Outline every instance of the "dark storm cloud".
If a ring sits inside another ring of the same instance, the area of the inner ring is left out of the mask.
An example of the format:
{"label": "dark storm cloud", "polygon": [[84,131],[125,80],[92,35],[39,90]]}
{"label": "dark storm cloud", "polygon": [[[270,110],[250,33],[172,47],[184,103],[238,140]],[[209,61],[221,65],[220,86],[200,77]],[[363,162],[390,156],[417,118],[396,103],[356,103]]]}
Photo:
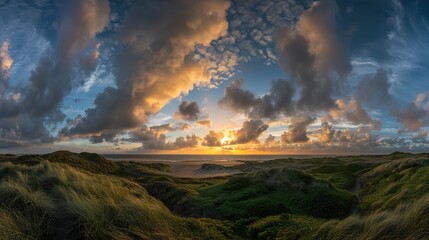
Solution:
{"label": "dark storm cloud", "polygon": [[213,40],[225,34],[228,25],[225,18],[225,12],[229,5],[228,1],[190,1],[180,0],[176,1],[137,1],[127,14],[123,23],[118,32],[120,45],[112,61],[114,69],[116,88],[107,88],[97,96],[94,103],[95,107],[87,110],[85,115],[76,126],[63,131],[69,135],[93,134],[112,129],[126,129],[135,128],[147,121],[149,115],[158,113],[161,108],[172,99],[189,92],[195,85],[208,84],[210,80],[209,63],[205,58],[198,62],[193,60],[193,53],[196,44],[207,45]]}
{"label": "dark storm cloud", "polygon": [[294,90],[290,83],[284,80],[279,79],[271,82],[271,87],[270,92],[259,98],[249,91],[241,89],[244,80],[233,80],[230,85],[226,87],[224,97],[219,102],[219,106],[227,107],[235,111],[245,113],[254,118],[275,118],[277,115],[289,113],[294,111],[294,103],[292,99],[294,94]]}
{"label": "dark storm cloud", "polygon": [[309,117],[297,117],[293,118],[291,123],[288,127],[288,131],[281,135],[281,139],[282,143],[296,143],[307,142],[309,139],[307,135],[307,129],[308,125],[309,125],[315,121],[315,118]]}
{"label": "dark storm cloud", "polygon": [[304,12],[300,17],[296,27],[294,28],[287,27],[279,31],[277,38],[278,54],[278,59],[279,63],[287,73],[291,75],[291,80],[301,88],[300,97],[297,103],[298,108],[303,108],[311,111],[328,109],[334,105],[332,95],[336,89],[341,87],[341,83],[351,71],[351,65],[348,53],[340,37],[337,33],[335,18],[338,12],[338,8],[334,0],[323,0],[318,2],[314,2],[312,7]]}
{"label": "dark storm cloud", "polygon": [[230,144],[243,144],[251,142],[255,142],[255,143],[259,142],[258,139],[261,134],[268,129],[269,125],[265,124],[260,120],[250,120],[244,122],[241,128],[234,132],[234,138],[231,142]]}
{"label": "dark storm cloud", "polygon": [[199,107],[197,103],[194,101],[184,101],[178,106],[178,110],[175,114],[175,117],[178,119],[190,121],[194,121],[198,120],[201,112]]}
{"label": "dark storm cloud", "polygon": [[364,77],[358,85],[354,95],[359,102],[366,103],[373,108],[378,108],[383,105],[389,104],[393,101],[393,96],[389,92],[391,85],[388,79],[388,74],[389,74],[386,70],[382,69],[378,69],[374,75],[368,75]]}

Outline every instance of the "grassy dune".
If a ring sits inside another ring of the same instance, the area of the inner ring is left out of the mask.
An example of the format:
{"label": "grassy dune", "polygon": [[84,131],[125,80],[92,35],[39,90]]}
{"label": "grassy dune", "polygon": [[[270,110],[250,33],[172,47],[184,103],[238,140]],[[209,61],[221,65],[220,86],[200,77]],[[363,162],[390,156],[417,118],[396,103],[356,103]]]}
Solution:
{"label": "grassy dune", "polygon": [[[132,162],[112,162],[97,154],[61,152],[44,155],[28,155],[22,156],[0,155],[0,239],[426,239],[429,235],[429,155],[396,153],[390,155],[303,159],[274,160],[263,162],[251,162],[227,168],[238,168],[245,173],[230,176],[196,179],[175,177],[169,174],[169,166],[164,164],[148,164]],[[361,188],[356,188],[359,181]]]}
{"label": "grassy dune", "polygon": [[0,238],[5,239],[118,239],[211,239],[215,237],[221,239],[229,235],[221,233],[227,226],[220,222],[207,220],[185,219],[175,216],[161,203],[149,195],[143,187],[131,181],[113,176],[92,173],[74,168],[64,164],[43,161],[34,166],[16,165],[9,163],[0,163],[0,170],[1,181],[0,188]]}

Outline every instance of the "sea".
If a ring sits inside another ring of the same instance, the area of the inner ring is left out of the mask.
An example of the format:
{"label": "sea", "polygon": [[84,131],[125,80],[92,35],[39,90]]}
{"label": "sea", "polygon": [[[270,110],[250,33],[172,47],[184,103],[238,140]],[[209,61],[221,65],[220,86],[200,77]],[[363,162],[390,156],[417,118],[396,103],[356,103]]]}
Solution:
{"label": "sea", "polygon": [[200,165],[203,163],[210,163],[224,165],[235,165],[241,162],[246,161],[264,161],[278,159],[285,159],[289,158],[300,159],[305,159],[317,157],[337,156],[335,155],[203,155],[181,154],[104,154],[103,156],[111,160],[116,161],[132,161],[154,163],[156,162],[169,164],[173,163],[176,164],[180,163],[195,164]]}

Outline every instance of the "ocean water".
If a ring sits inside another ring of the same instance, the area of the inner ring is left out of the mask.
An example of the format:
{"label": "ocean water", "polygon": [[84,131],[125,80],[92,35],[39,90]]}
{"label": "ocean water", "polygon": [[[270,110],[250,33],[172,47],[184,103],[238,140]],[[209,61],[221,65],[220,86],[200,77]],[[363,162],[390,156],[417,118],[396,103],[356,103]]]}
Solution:
{"label": "ocean water", "polygon": [[105,154],[104,156],[110,160],[119,161],[127,161],[150,162],[157,162],[169,164],[181,164],[181,163],[202,165],[200,164],[205,163],[209,163],[225,165],[233,165],[238,164],[243,161],[264,161],[278,159],[282,159],[293,158],[297,159],[302,158],[311,158],[325,156],[335,156],[333,155],[190,155],[176,154],[178,155],[170,154]]}
{"label": "ocean water", "polygon": [[109,159],[115,161],[132,161],[150,163],[164,163],[170,165],[171,170],[169,174],[179,177],[207,177],[229,175],[239,173],[241,172],[237,170],[227,170],[211,171],[201,170],[201,165],[207,163],[216,164],[226,166],[238,165],[244,161],[264,161],[278,159],[284,159],[293,158],[298,159],[311,158],[325,156],[335,156],[333,155],[183,155],[161,154],[105,154],[104,156]]}

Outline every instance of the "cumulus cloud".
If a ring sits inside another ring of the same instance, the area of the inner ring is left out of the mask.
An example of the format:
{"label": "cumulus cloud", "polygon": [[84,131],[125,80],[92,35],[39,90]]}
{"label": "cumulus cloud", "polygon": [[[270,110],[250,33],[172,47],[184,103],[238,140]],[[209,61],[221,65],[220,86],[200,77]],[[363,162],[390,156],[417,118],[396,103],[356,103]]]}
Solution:
{"label": "cumulus cloud", "polygon": [[178,110],[175,114],[175,118],[183,120],[192,121],[197,121],[201,113],[200,109],[198,105],[195,101],[184,101],[179,105]]}
{"label": "cumulus cloud", "polygon": [[414,102],[407,105],[402,109],[398,110],[392,110],[391,113],[396,119],[400,123],[401,123],[403,127],[402,131],[418,131],[423,127],[429,125],[429,92],[425,92],[417,95],[417,96]]}
{"label": "cumulus cloud", "polygon": [[269,125],[265,124],[260,120],[248,120],[250,121],[245,121],[240,129],[234,131],[234,139],[229,143],[232,144],[243,144],[251,142],[258,143],[258,139],[261,134],[268,129]]}
{"label": "cumulus cloud", "polygon": [[316,135],[321,142],[326,143],[331,143],[336,131],[333,128],[328,122],[325,121],[321,123],[320,133]]}
{"label": "cumulus cloud", "polygon": [[249,120],[242,123],[242,128],[235,130],[226,130],[218,132],[210,131],[204,138],[202,144],[204,146],[208,146],[212,147],[219,146],[234,145],[250,143],[259,143],[258,139],[261,134],[267,130],[269,126],[265,124],[260,120]]}
{"label": "cumulus cloud", "polygon": [[270,134],[264,141],[265,146],[268,147],[269,147],[276,142],[276,137]]}
{"label": "cumulus cloud", "polygon": [[336,104],[337,108],[333,108],[329,113],[330,117],[335,121],[343,121],[348,122],[355,125],[364,124],[370,125],[373,129],[380,130],[381,126],[380,120],[372,119],[370,115],[367,112],[360,104],[355,97],[351,97],[353,98],[348,102],[343,99],[337,99]]}
{"label": "cumulus cloud", "polygon": [[224,136],[224,134],[225,133],[221,132],[210,131],[204,138],[202,144],[204,146],[214,147],[218,146],[222,146],[222,140]]}
{"label": "cumulus cloud", "polygon": [[351,65],[347,50],[337,33],[335,18],[338,12],[338,6],[334,0],[323,0],[313,3],[312,7],[304,12],[300,17],[296,27],[294,28],[288,27],[281,29],[277,37],[278,55],[278,62],[288,74],[290,74],[292,80],[301,88],[300,97],[297,103],[298,107],[310,110],[321,110],[328,109],[334,105],[334,101],[331,97],[335,90],[341,86],[340,82],[345,79],[351,70]]}
{"label": "cumulus cloud", "polygon": [[208,45],[213,40],[225,34],[228,24],[225,18],[225,12],[229,5],[229,1],[190,1],[181,0],[170,2],[137,1],[127,14],[118,34],[121,45],[113,60],[116,88],[110,87],[96,97],[94,103],[95,107],[87,110],[81,122],[72,128],[63,131],[70,135],[87,134],[92,134],[111,129],[128,129],[137,127],[146,121],[149,115],[157,113],[171,99],[187,93],[196,85],[209,84],[211,76],[208,71],[209,61],[204,59],[197,62],[193,59],[195,44]]}
{"label": "cumulus cloud", "polygon": [[225,88],[224,97],[218,101],[220,106],[229,108],[235,111],[245,113],[253,118],[274,118],[281,114],[293,113],[294,109],[294,103],[292,99],[294,94],[294,90],[290,83],[284,80],[279,79],[271,82],[271,87],[270,92],[259,98],[249,91],[242,89],[243,80],[233,80],[228,87]]}
{"label": "cumulus cloud", "polygon": [[144,126],[136,130],[129,132],[130,137],[128,138],[121,139],[121,141],[126,142],[142,143],[142,148],[150,150],[172,150],[177,149],[194,147],[198,145],[201,139],[197,136],[193,134],[182,137],[178,137],[173,141],[168,141],[166,135],[159,130],[163,128],[155,128],[144,125]]}
{"label": "cumulus cloud", "polygon": [[8,86],[4,78],[4,70],[9,69],[13,62],[6,52],[9,44],[3,45],[1,53],[2,89],[8,93],[0,95],[0,103],[1,107],[0,114],[1,137],[22,144],[30,143],[34,144],[51,143],[55,140],[52,136],[48,127],[64,120],[65,116],[60,109],[63,99],[73,89],[72,75],[76,61],[85,57],[96,43],[96,34],[102,31],[108,20],[110,9],[108,0],[80,0],[65,2],[56,6],[60,16],[57,26],[56,39],[51,42],[51,46],[42,58],[37,62],[36,67],[30,74],[28,86],[12,87]]}
{"label": "cumulus cloud", "polygon": [[336,129],[326,121],[322,121],[321,127],[315,135],[315,136],[320,142],[322,147],[329,147],[333,148],[338,147],[352,148],[373,147],[376,145],[377,138],[371,135],[372,128],[367,126],[360,126],[354,129]]}
{"label": "cumulus cloud", "polygon": [[315,121],[315,118],[309,117],[296,117],[292,118],[291,123],[288,127],[288,131],[281,135],[281,139],[282,143],[286,143],[287,144],[292,143],[296,143],[307,142],[309,139],[307,135],[307,129],[308,125],[309,125]]}
{"label": "cumulus cloud", "polygon": [[73,86],[71,72],[74,61],[80,59],[85,58],[88,50],[93,48],[97,43],[95,37],[97,33],[102,31],[108,22],[110,9],[108,0],[79,0],[77,1],[67,1],[66,4],[59,6],[65,8],[59,10],[64,11],[57,34],[57,44],[49,55],[40,60],[36,69],[32,72],[29,80],[30,84],[24,104],[28,112],[32,115],[39,117],[56,112],[60,112],[59,106],[64,98],[71,90]]}
{"label": "cumulus cloud", "polygon": [[9,52],[9,41],[5,41],[0,48],[0,92],[4,91],[8,86],[9,84],[8,80],[9,76],[9,71],[12,66],[14,60],[10,57]]}
{"label": "cumulus cloud", "polygon": [[10,42],[5,40],[0,48],[0,118],[14,117],[18,115],[20,111],[19,103],[21,102],[22,95],[20,90],[10,91],[9,88],[9,78],[10,70],[13,64],[13,60],[9,54],[9,50]]}

